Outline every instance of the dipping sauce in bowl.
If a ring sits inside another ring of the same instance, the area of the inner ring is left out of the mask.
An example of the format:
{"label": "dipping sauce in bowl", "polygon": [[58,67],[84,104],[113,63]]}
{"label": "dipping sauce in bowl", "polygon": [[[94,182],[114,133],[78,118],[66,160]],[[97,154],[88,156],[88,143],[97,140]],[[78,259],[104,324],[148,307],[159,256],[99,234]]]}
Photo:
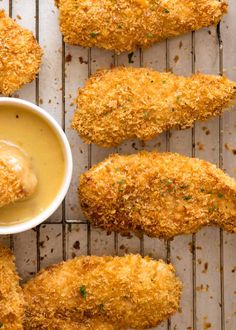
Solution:
{"label": "dipping sauce in bowl", "polygon": [[[0,98],[0,141],[15,145],[27,155],[37,179],[37,185],[33,192],[29,197],[7,205],[0,207],[0,233],[19,232],[31,228],[43,221],[55,211],[62,201],[68,189],[71,177],[72,169],[72,160],[70,148],[67,140],[63,132],[57,123],[43,110],[30,103],[16,99]],[[23,230],[19,229],[19,225],[28,222],[32,224],[24,226]],[[14,229],[4,231],[4,227],[10,227]],[[9,102],[3,102],[4,99]]]}

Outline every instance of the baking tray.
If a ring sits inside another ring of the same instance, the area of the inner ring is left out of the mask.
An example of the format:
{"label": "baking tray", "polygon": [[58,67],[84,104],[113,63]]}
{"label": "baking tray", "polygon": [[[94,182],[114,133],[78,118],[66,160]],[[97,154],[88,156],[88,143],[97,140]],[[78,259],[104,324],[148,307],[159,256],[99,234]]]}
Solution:
{"label": "baking tray", "polygon": [[169,242],[145,237],[139,239],[134,236],[125,237],[90,228],[83,216],[77,198],[78,175],[111,153],[133,153],[143,149],[163,151],[167,150],[201,158],[215,163],[232,176],[236,177],[236,113],[233,108],[221,117],[202,123],[196,123],[194,128],[183,131],[170,131],[145,144],[135,141],[129,141],[115,149],[104,149],[94,146],[86,146],[70,128],[70,122],[75,107],[73,103],[78,87],[83,86],[86,79],[98,69],[119,65],[134,66],[148,66],[161,71],[170,70],[176,74],[187,75],[199,71],[211,74],[226,74],[232,79],[236,80],[236,44],[235,40],[236,30],[236,0],[229,0],[229,12],[218,27],[208,28],[157,44],[143,52],[139,50],[132,54],[115,55],[111,52],[97,49],[84,49],[80,47],[64,45],[58,26],[58,12],[52,0],[0,0],[0,8],[2,7],[22,25],[34,31],[44,51],[43,65],[37,80],[26,86],[14,95],[38,104],[55,117],[65,130],[71,144],[74,161],[74,170],[72,183],[65,201],[62,206],[48,221],[37,228],[24,233],[0,238],[4,242],[12,247],[16,256],[18,269],[23,281],[33,276],[39,269],[56,262],[82,254],[116,254],[121,255],[131,252],[164,259],[173,263],[177,269],[177,273],[184,283],[184,290],[180,309],[178,313],[155,329],[188,330],[195,329],[236,330],[236,236],[224,232],[216,228],[205,228],[194,235],[180,236]]}

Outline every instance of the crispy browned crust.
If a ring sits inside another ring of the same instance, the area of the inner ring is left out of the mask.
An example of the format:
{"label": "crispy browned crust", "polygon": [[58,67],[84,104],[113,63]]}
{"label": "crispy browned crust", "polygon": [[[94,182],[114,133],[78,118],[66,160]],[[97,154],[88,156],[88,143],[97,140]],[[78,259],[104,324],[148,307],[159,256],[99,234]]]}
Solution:
{"label": "crispy browned crust", "polygon": [[14,20],[7,16],[3,10],[0,10],[0,93],[6,95],[10,95],[15,91],[19,89],[22,85],[32,81],[38,72],[41,63],[42,51],[35,38],[30,31],[19,26]]}
{"label": "crispy browned crust", "polygon": [[223,14],[227,12],[227,5],[225,1],[220,2],[216,0],[144,0],[101,0],[89,2],[78,0],[61,0],[56,2],[59,8],[60,14],[60,24],[65,42],[86,47],[91,47],[96,46],[110,50],[114,50],[118,53],[125,51],[131,52],[138,47],[148,47],[157,42],[164,39],[174,37],[190,31],[199,29],[219,22]]}
{"label": "crispy browned crust", "polygon": [[10,166],[6,164],[0,159],[0,207],[4,207],[3,206],[14,202],[25,197],[25,194],[22,186],[22,182],[21,181],[13,170],[11,170]]}
{"label": "crispy browned crust", "polygon": [[170,238],[176,235],[194,233],[204,225],[216,225],[232,233],[236,233],[236,182],[213,164],[197,159],[187,157],[172,153],[141,152],[137,154],[127,156],[113,155],[104,161],[94,166],[80,178],[79,192],[81,205],[84,213],[91,223],[108,231],[144,233],[153,237]]}
{"label": "crispy browned crust", "polygon": [[[76,258],[48,268],[27,283],[23,290],[27,304],[26,315],[26,329],[53,329],[54,322],[71,322],[78,323],[80,330],[85,321],[100,324],[105,329],[124,330],[128,328],[139,329],[146,329],[154,326],[172,314],[178,309],[182,286],[179,280],[175,276],[173,267],[161,261],[154,261],[147,257],[143,258],[139,255],[127,255],[123,257],[101,257],[93,256]],[[107,321],[112,325],[106,325]]]}
{"label": "crispy browned crust", "polygon": [[[108,323],[102,321],[98,319],[87,319],[85,320],[80,323],[67,320],[61,320],[53,318],[52,320],[45,319],[42,324],[36,326],[28,324],[29,325],[24,325],[24,330],[32,329],[49,330],[116,330],[112,325]],[[123,329],[119,328],[118,330],[125,330],[127,329]]]}
{"label": "crispy browned crust", "polygon": [[76,129],[85,142],[92,143],[105,147],[115,146],[127,139],[136,138],[143,140],[150,140],[163,131],[174,128],[184,129],[193,125],[196,120],[205,120],[213,116],[217,116],[236,99],[236,83],[224,77],[200,74],[196,74],[191,77],[176,76],[170,73],[160,73],[147,68],[127,68],[121,67],[110,70],[103,70],[98,72],[88,80],[84,88],[80,89],[77,101],[77,109],[72,122],[72,127]]}
{"label": "crispy browned crust", "polygon": [[19,285],[19,278],[16,272],[15,265],[15,259],[12,254],[10,250],[6,247],[0,245],[0,324],[2,329],[7,330],[22,330],[23,328],[24,302],[22,290]]}

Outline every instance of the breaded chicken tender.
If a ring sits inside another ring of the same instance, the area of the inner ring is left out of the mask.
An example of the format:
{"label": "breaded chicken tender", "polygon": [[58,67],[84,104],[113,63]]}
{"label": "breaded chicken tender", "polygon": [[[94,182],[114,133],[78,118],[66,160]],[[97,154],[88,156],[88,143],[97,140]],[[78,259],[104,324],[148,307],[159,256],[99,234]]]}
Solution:
{"label": "breaded chicken tender", "polygon": [[236,233],[236,181],[228,176],[214,165],[205,161],[195,158],[191,158],[172,153],[142,152],[137,154],[127,156],[115,154],[92,168],[81,176],[79,190],[80,202],[85,215],[92,224],[106,230],[126,233],[133,232],[138,235],[144,233],[149,236],[169,239],[176,235],[193,233],[206,225],[216,225],[232,233]]}
{"label": "breaded chicken tender", "polygon": [[60,22],[61,30],[64,36],[64,41],[70,44],[86,47],[91,47],[95,46],[110,50],[114,50],[118,53],[126,51],[130,52],[139,47],[145,48],[150,46],[156,42],[183,34],[190,31],[195,30],[218,23],[223,15],[227,10],[227,5],[225,1],[220,2],[216,0],[113,0],[98,0],[94,1],[80,0],[57,0],[60,14]]}
{"label": "breaded chicken tender", "polygon": [[8,204],[13,203],[19,200],[24,199],[32,195],[36,188],[37,184],[37,179],[35,174],[32,168],[31,162],[27,156],[21,149],[14,145],[5,142],[0,140],[0,208]]}
{"label": "breaded chicken tender", "polygon": [[[25,299],[27,304],[26,311],[26,329],[59,329],[54,327],[55,322],[69,322],[78,323],[78,329],[90,329],[125,330],[129,328],[136,329],[145,329],[155,326],[172,314],[178,309],[182,286],[180,281],[175,276],[173,267],[161,261],[154,261],[147,257],[143,258],[139,255],[127,255],[123,257],[110,257],[84,256],[73,259],[48,268],[27,283],[24,288]],[[96,328],[97,323],[100,327]]]}
{"label": "breaded chicken tender", "polygon": [[15,265],[14,263],[15,259],[12,254],[10,250],[6,247],[0,245],[0,328],[6,330],[19,330],[23,329],[24,303],[23,294],[22,290],[19,285],[19,278],[16,272]]}
{"label": "breaded chicken tender", "polygon": [[127,68],[122,67],[100,71],[89,79],[84,88],[80,89],[77,101],[77,109],[72,122],[72,127],[76,129],[85,142],[92,143],[105,147],[117,146],[125,140],[135,138],[146,141],[167,130],[175,128],[184,129],[192,126],[196,120],[205,120],[213,116],[218,115],[236,99],[236,83],[224,77],[201,74],[196,74],[191,77],[176,76],[170,73],[160,73],[147,68]]}
{"label": "breaded chicken tender", "polygon": [[14,20],[7,16],[3,10],[0,10],[0,93],[6,95],[10,95],[17,90],[21,88],[21,86],[33,80],[39,71],[40,63],[41,63],[42,51],[36,40],[31,32],[19,26]]}

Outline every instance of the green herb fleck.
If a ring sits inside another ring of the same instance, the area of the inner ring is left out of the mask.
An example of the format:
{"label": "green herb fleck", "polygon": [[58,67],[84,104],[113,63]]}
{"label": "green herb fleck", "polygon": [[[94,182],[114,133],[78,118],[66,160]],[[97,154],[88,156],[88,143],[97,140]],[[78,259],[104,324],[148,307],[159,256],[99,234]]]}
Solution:
{"label": "green herb fleck", "polygon": [[129,97],[128,100],[130,102],[132,102],[132,98]]}
{"label": "green herb fleck", "polygon": [[102,303],[100,304],[99,305],[99,309],[100,311],[104,311],[104,304]]}
{"label": "green herb fleck", "polygon": [[189,196],[184,196],[183,199],[187,201],[192,199],[192,196],[188,195]]}
{"label": "green herb fleck", "polygon": [[86,299],[87,295],[86,287],[83,285],[80,287],[80,293],[83,298]]}
{"label": "green herb fleck", "polygon": [[149,39],[153,38],[153,34],[149,32],[148,32],[146,36],[148,37],[146,38],[151,38]]}
{"label": "green herb fleck", "polygon": [[165,84],[167,82],[164,80],[163,79],[162,84]]}
{"label": "green herb fleck", "polygon": [[206,190],[203,188],[201,188],[200,191],[203,192]]}
{"label": "green herb fleck", "polygon": [[216,205],[214,205],[208,209],[210,213],[211,212],[216,211],[218,208]]}
{"label": "green herb fleck", "polygon": [[174,182],[170,179],[167,179],[166,182],[168,185],[172,184]]}
{"label": "green herb fleck", "polygon": [[149,116],[149,112],[144,112],[143,114],[144,118],[148,118]]}
{"label": "green herb fleck", "polygon": [[116,182],[119,184],[124,184],[125,182],[125,180],[123,179],[119,180]]}
{"label": "green herb fleck", "polygon": [[94,38],[99,34],[96,32],[91,32],[90,35],[93,39]]}
{"label": "green herb fleck", "polygon": [[119,167],[115,167],[114,169],[116,173],[117,172],[121,170],[120,169]]}
{"label": "green herb fleck", "polygon": [[163,12],[165,13],[169,13],[169,10],[166,8],[164,8]]}
{"label": "green herb fleck", "polygon": [[122,29],[123,28],[121,24],[119,24],[116,26],[120,29]]}
{"label": "green herb fleck", "polygon": [[225,196],[221,193],[218,193],[218,198],[223,198]]}

